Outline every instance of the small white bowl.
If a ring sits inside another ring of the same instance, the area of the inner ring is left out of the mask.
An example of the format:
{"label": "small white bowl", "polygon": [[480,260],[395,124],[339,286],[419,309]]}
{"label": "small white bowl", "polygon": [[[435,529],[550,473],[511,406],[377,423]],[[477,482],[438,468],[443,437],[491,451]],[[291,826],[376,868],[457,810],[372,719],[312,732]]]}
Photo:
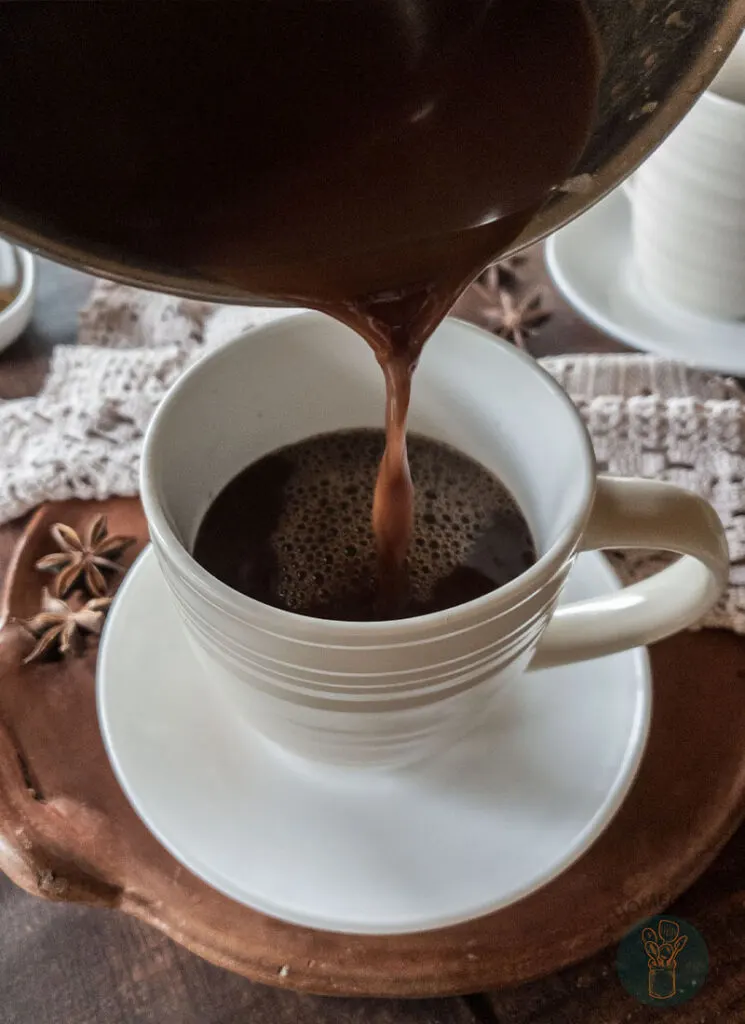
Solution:
{"label": "small white bowl", "polygon": [[21,277],[20,289],[10,304],[0,311],[0,351],[4,350],[18,338],[26,328],[30,320],[34,304],[37,280],[35,261],[34,257],[30,252],[14,246],[19,261]]}

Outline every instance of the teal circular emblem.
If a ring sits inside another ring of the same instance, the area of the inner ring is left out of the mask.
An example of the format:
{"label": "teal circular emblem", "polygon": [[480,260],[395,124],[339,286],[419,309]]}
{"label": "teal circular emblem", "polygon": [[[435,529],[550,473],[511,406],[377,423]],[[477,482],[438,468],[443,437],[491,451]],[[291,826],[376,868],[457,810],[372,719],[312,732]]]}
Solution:
{"label": "teal circular emblem", "polygon": [[707,977],[709,962],[707,947],[700,933],[686,921],[666,915],[646,919],[628,933],[619,945],[616,964],[619,979],[628,993],[641,1003],[663,1007],[677,1006],[693,998],[702,987]]}

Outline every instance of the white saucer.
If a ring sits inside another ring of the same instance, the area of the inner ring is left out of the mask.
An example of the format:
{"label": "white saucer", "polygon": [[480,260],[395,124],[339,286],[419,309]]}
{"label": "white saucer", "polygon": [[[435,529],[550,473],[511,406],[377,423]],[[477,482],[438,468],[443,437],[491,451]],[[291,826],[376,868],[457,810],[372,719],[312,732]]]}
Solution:
{"label": "white saucer", "polygon": [[599,203],[549,238],[545,250],[548,270],[557,288],[582,316],[608,334],[629,345],[700,368],[737,376],[745,376],[745,321],[720,320],[691,313],[652,294],[639,279],[632,257],[630,205],[623,189],[616,189]]}
{"label": "white saucer", "polygon": [[[647,651],[641,649],[562,669],[527,674],[505,693],[479,731],[441,757],[393,774],[328,768],[291,758],[258,737],[223,704],[207,697],[204,680],[182,639],[182,627],[151,549],[147,549],[127,576],[109,616],[98,658],[97,696],[101,728],[112,765],[130,801],[152,832],[186,867],[223,893],[262,912],[297,924],[334,931],[374,934],[416,932],[476,917],[509,904],[563,871],[591,845],[618,809],[634,777],[643,752],[650,717],[651,687]],[[581,555],[567,587],[569,598],[582,599],[619,587],[602,555]]]}

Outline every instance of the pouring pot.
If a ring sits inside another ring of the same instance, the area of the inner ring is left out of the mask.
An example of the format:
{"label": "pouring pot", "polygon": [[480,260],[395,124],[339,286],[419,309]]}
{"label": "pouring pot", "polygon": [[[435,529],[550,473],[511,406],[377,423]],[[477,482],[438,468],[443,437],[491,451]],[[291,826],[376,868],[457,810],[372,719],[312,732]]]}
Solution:
{"label": "pouring pot", "polygon": [[[108,62],[126,57],[131,62],[133,118],[151,102],[145,79],[139,84],[139,65],[146,48],[166,65],[181,66],[194,55],[166,36],[154,37],[140,20],[166,11],[184,12],[183,18],[212,9],[217,23],[222,4],[41,4],[1,4],[0,20],[0,135],[5,156],[0,156],[0,233],[29,249],[96,274],[151,289],[222,302],[266,305],[266,297],[254,292],[250,284],[225,281],[173,253],[166,259],[113,240],[106,230],[97,231],[74,217],[59,182],[72,180],[69,139],[72,128],[82,143],[74,148],[82,169],[101,157],[103,140],[121,173],[153,159],[146,149],[138,151],[118,113],[107,119],[98,107],[79,102],[83,95],[96,97]],[[593,128],[582,155],[569,178],[535,214],[509,248],[511,253],[545,236],[593,204],[625,178],[663,140],[713,78],[737,40],[745,20],[745,0],[585,0],[595,25],[602,58],[602,73]],[[120,18],[99,34],[97,47],[88,49],[80,18]],[[233,130],[245,133],[246,168],[250,168],[254,126],[236,123]],[[112,224],[132,212],[112,192],[110,214]],[[105,211],[108,193],[106,176],[91,179]],[[68,73],[55,77],[47,73],[64,51]],[[91,108],[98,112],[88,124],[84,119]],[[197,191],[191,202],[197,210],[201,198]],[[170,127],[176,137],[181,127],[177,122]],[[182,171],[173,165],[174,181]]]}

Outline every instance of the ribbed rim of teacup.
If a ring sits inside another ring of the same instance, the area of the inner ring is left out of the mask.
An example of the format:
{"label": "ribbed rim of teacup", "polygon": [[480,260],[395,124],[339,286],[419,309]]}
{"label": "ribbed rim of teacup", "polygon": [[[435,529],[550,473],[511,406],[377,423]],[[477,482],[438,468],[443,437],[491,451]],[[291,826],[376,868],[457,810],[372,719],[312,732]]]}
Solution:
{"label": "ribbed rim of teacup", "polygon": [[[363,641],[353,645],[346,642],[339,647],[346,652],[353,646],[357,652],[372,652],[383,647],[413,647],[443,642],[506,619],[534,600],[540,591],[548,592],[546,599],[515,628],[502,635],[503,641],[523,630],[554,602],[573,551],[566,559],[557,562],[554,573],[545,575],[539,588],[531,588],[505,606],[490,608],[488,616],[481,616],[475,621],[461,621],[447,615],[447,611],[439,613],[438,628],[430,634],[419,635],[391,641],[390,632],[377,636],[364,629],[361,634]],[[204,615],[194,611],[197,603],[208,606],[219,614],[222,619],[229,619],[241,627],[247,622],[245,612],[233,602],[234,591],[227,587],[232,602],[223,603],[186,575],[181,575],[166,550],[154,539],[154,548],[165,579],[184,615],[188,606],[191,611],[187,617],[195,615],[198,620],[204,621]],[[291,642],[298,647],[334,650],[336,645],[329,642],[326,630],[322,639],[299,634],[290,635],[287,630],[274,630],[267,624],[257,625],[255,620],[251,622],[251,628],[273,639]],[[284,623],[286,614],[299,623],[316,623],[323,622],[348,626],[373,624],[320,619],[278,610],[252,600],[254,607],[266,608]],[[435,616],[429,615],[398,620],[384,620],[390,622],[429,622]],[[230,634],[225,630],[213,626],[208,630],[217,638],[224,638]],[[379,678],[380,673],[376,672],[373,677]],[[485,596],[491,597],[496,591]]]}
{"label": "ribbed rim of teacup", "polygon": [[[323,631],[323,646],[332,646],[335,637],[342,641],[362,632],[372,641],[385,639],[387,645],[412,642],[411,633],[427,626],[438,632],[445,625],[451,632],[467,626],[474,615],[488,609],[490,619],[516,606],[553,578],[576,551],[592,509],[596,483],[595,459],[591,442],[576,408],[554,378],[527,353],[467,322],[451,317],[458,326],[490,346],[501,347],[509,357],[522,362],[541,377],[544,388],[569,412],[575,435],[566,442],[576,445],[578,457],[578,488],[576,512],[571,521],[535,563],[519,576],[492,592],[444,611],[402,619],[370,622],[321,619],[275,608],[234,590],[204,569],[186,548],[169,522],[154,467],[162,434],[172,408],[191,381],[210,370],[217,363],[230,357],[234,349],[258,333],[270,333],[286,326],[283,319],[244,332],[202,358],[182,374],[163,399],[150,422],[144,441],[140,475],[140,491],[152,541],[199,594],[202,599],[229,607],[241,618],[251,618],[253,628],[274,632],[269,626],[275,622],[278,637],[290,630],[304,634],[317,630]],[[293,316],[293,327],[299,330],[307,323],[326,319],[325,315],[311,311]]]}
{"label": "ribbed rim of teacup", "polygon": [[[556,601],[555,592],[526,622],[500,635],[490,643],[449,658],[437,658],[423,665],[391,671],[352,672],[330,667],[306,668],[301,661],[287,662],[262,652],[251,652],[249,645],[238,645],[223,633],[216,633],[207,625],[195,619],[190,609],[177,593],[174,598],[194,640],[209,656],[241,673],[264,679],[269,687],[282,691],[340,697],[373,693],[395,697],[422,689],[432,690],[433,685],[445,691],[451,686],[458,685],[466,676],[490,666],[492,670],[505,667],[521,657],[534,645]],[[369,648],[345,647],[344,652],[367,653]],[[413,641],[407,648],[420,647],[430,641]],[[330,645],[320,644],[303,646],[316,646],[328,651]],[[445,634],[440,640],[449,641],[452,634]],[[277,637],[284,644],[290,642],[287,637]],[[492,620],[486,620],[481,626],[488,626]]]}

